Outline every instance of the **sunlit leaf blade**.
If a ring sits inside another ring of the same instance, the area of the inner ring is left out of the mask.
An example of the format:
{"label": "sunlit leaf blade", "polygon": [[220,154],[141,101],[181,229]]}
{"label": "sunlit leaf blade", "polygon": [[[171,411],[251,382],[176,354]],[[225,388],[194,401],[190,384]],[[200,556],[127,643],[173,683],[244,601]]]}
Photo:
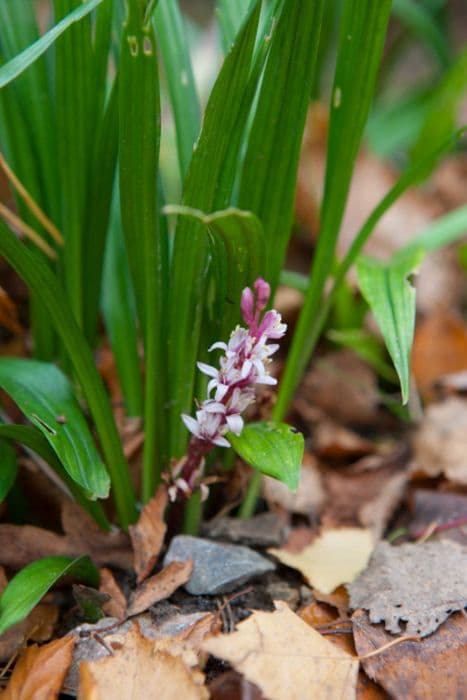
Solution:
{"label": "sunlit leaf blade", "polygon": [[326,280],[332,269],[337,241],[355,162],[372,99],[384,44],[392,0],[345,0],[341,19],[336,68],[332,95],[326,165],[325,186],[321,210],[320,231],[310,273],[310,284],[295,332],[273,416],[280,420],[285,414],[301,375],[305,368],[316,340],[314,322],[321,311]]}
{"label": "sunlit leaf blade", "polygon": [[71,478],[87,492],[92,499],[108,497],[110,483],[109,476],[99,455],[83,415],[72,391],[71,384],[58,368],[51,364],[19,358],[5,358],[0,358],[0,387],[9,394],[29,419],[42,433],[54,450]]}
{"label": "sunlit leaf blade", "polygon": [[113,492],[121,524],[124,528],[136,518],[136,511],[133,487],[108,398],[105,392],[102,380],[96,368],[92,354],[82,335],[64,298],[63,290],[56,277],[32,252],[28,250],[0,220],[0,252],[40,300],[44,304],[69,356],[88,403],[112,480]]}
{"label": "sunlit leaf blade", "polygon": [[[171,283],[169,299],[169,316],[170,320],[168,340],[169,383],[171,390],[171,423],[170,428],[171,456],[180,456],[183,452],[187,438],[186,431],[180,418],[182,412],[191,413],[194,381],[203,310],[199,300],[205,298],[206,274],[209,262],[209,247],[202,223],[182,217],[178,224],[175,237],[171,271]],[[257,29],[260,5],[256,3],[225,61],[212,91],[203,120],[203,128],[193,154],[184,189],[183,204],[210,213],[217,209],[218,182],[221,174],[225,168],[225,158],[233,135],[232,130],[235,125],[249,77]]]}
{"label": "sunlit leaf blade", "polygon": [[170,205],[164,208],[165,213],[191,217],[203,223],[210,238],[214,272],[220,304],[219,337],[226,337],[238,322],[240,317],[239,306],[242,290],[247,286],[252,286],[257,277],[264,274],[265,238],[261,223],[254,214],[234,208],[227,209],[209,214],[187,207]]}
{"label": "sunlit leaf blade", "polygon": [[313,82],[322,18],[323,0],[298,0],[292,3],[284,3],[275,27],[264,73],[243,167],[238,204],[240,208],[253,211],[261,221],[268,240],[266,277],[273,287],[277,284],[292,226],[297,171],[303,131]]}
{"label": "sunlit leaf blade", "polygon": [[73,24],[79,21],[87,15],[99,5],[104,0],[88,0],[71,12],[41,37],[33,44],[23,51],[17,56],[9,61],[0,68],[0,88],[5,86],[30,66],[38,58]]}
{"label": "sunlit leaf blade", "polygon": [[67,557],[58,556],[43,558],[28,565],[15,575],[8,584],[0,597],[0,634],[25,618],[54,584],[64,575],[68,575],[89,585],[95,587],[99,586],[99,573],[88,557],[81,557],[74,559]]}
{"label": "sunlit leaf blade", "polygon": [[8,494],[15,481],[18,469],[16,454],[15,449],[6,441],[0,438],[0,502],[2,502]]}
{"label": "sunlit leaf blade", "polygon": [[286,484],[292,491],[298,488],[301,464],[303,459],[304,445],[303,435],[287,424],[267,421],[246,424],[239,436],[230,433],[226,436],[237,454],[251,466],[262,473],[273,477]]}
{"label": "sunlit leaf blade", "polygon": [[417,249],[405,255],[396,255],[390,262],[386,264],[365,256],[360,257],[357,263],[357,273],[360,288],[376,319],[399,377],[401,387],[403,404],[407,403],[409,397],[410,383],[410,353],[413,340],[415,321],[415,290],[407,277],[416,271],[423,257],[423,250]]}
{"label": "sunlit leaf blade", "polygon": [[233,42],[238,31],[245,17],[251,3],[250,0],[218,0],[217,5],[216,12],[221,32],[224,51],[227,51]]}

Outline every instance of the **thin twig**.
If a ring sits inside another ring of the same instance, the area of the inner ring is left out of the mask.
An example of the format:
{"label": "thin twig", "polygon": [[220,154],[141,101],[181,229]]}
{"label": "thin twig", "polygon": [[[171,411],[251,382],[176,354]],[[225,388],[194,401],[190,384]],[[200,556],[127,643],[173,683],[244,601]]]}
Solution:
{"label": "thin twig", "polygon": [[420,637],[416,636],[406,636],[397,638],[378,648],[362,656],[355,657],[360,661],[363,661],[373,657],[380,654],[393,647],[403,642],[412,641],[420,642],[421,641]]}
{"label": "thin twig", "polygon": [[54,240],[59,244],[63,246],[63,237],[55,225],[42,210],[12,170],[6,161],[2,153],[0,151],[0,166],[9,180],[25,203],[28,208]]}

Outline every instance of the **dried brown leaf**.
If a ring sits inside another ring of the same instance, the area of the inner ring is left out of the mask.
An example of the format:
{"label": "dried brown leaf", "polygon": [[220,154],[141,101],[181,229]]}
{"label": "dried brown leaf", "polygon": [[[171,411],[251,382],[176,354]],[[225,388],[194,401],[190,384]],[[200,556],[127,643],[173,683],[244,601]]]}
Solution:
{"label": "dried brown leaf", "polygon": [[55,624],[57,623],[59,611],[56,605],[45,603],[39,603],[26,618],[3,633],[0,637],[0,662],[9,660],[18,650],[22,646],[28,641],[43,642],[48,641],[53,635]]}
{"label": "dried brown leaf", "polygon": [[62,526],[66,536],[66,540],[69,551],[76,555],[88,554],[97,566],[115,566],[129,571],[132,567],[132,556],[129,537],[126,533],[119,531],[103,532],[86,512],[77,504],[67,499],[62,506]]}
{"label": "dried brown leaf", "polygon": [[[463,698],[467,687],[467,618],[460,613],[456,613],[434,634],[419,643],[411,641],[404,642],[361,662],[367,674],[381,685],[394,698],[410,698],[410,700],[431,700]],[[355,645],[359,655],[363,657],[391,641],[395,638],[383,630],[382,625],[372,625],[366,612],[359,610],[352,615]]]}
{"label": "dried brown leaf", "polygon": [[311,697],[315,700],[338,698],[345,700],[355,698],[355,692],[358,669],[358,661],[334,646],[291,611],[285,603],[277,600],[275,612],[256,611],[246,620],[240,623],[235,633],[209,638],[203,644],[204,650],[228,662],[251,682],[257,685],[269,700],[300,700]]}
{"label": "dried brown leaf", "polygon": [[299,486],[296,492],[292,492],[286,485],[276,479],[269,477],[263,477],[262,482],[262,494],[268,503],[274,505],[279,505],[287,511],[312,516],[318,514],[323,504],[325,497],[322,485],[322,481],[315,457],[309,453],[305,453],[301,469]]}
{"label": "dried brown leaf", "polygon": [[82,662],[80,669],[81,682],[78,696],[78,700],[140,700],[172,700],[179,697],[188,700],[205,700],[208,696],[208,692],[204,685],[204,675],[196,669],[192,669],[183,656],[159,649],[157,644],[143,637],[137,626],[133,627],[125,637],[122,647],[107,657],[95,662]]}
{"label": "dried brown leaf", "polygon": [[370,622],[377,623],[384,621],[386,629],[394,634],[401,633],[400,621],[406,622],[405,634],[424,637],[436,630],[453,612],[463,609],[467,604],[467,548],[449,541],[392,546],[386,542],[381,542],[376,549],[366,570],[348,586],[350,597],[350,605],[352,609],[363,608],[370,611]]}
{"label": "dried brown leaf", "polygon": [[43,646],[32,645],[22,654],[14,669],[8,685],[2,696],[2,700],[52,700],[58,697],[62,684],[71,661],[75,639],[71,636],[67,636],[49,643]]}
{"label": "dried brown leaf", "polygon": [[284,564],[300,571],[308,582],[311,585],[324,593],[330,593],[342,584],[352,581],[367,565],[374,547],[374,539],[370,530],[358,528],[341,528],[343,529],[329,530],[325,531],[309,545],[300,552],[292,553],[283,549],[273,549],[267,550]]}
{"label": "dried brown leaf", "polygon": [[127,612],[128,616],[132,616],[144,611],[154,604],[169,597],[178,588],[190,579],[193,569],[193,565],[192,561],[181,562],[179,561],[174,561],[170,563],[158,573],[146,580],[135,592]]}
{"label": "dried brown leaf", "polygon": [[313,432],[313,447],[314,451],[320,458],[330,460],[343,460],[350,461],[366,455],[373,454],[376,450],[376,445],[372,442],[364,438],[352,431],[329,420],[323,420],[318,423]]}
{"label": "dried brown leaf", "polygon": [[467,544],[465,529],[467,517],[467,495],[423,489],[415,489],[410,498],[411,519],[408,528],[411,537],[417,539],[423,536],[425,532],[435,524],[437,525],[436,537],[440,539],[449,539],[457,541],[461,544]]}
{"label": "dried brown leaf", "polygon": [[120,587],[116,581],[111,571],[107,568],[102,568],[100,571],[100,582],[99,591],[111,596],[111,600],[104,604],[103,610],[108,616],[117,618],[118,619],[124,619],[126,615],[127,603],[126,599]]}
{"label": "dried brown leaf", "polygon": [[420,425],[413,438],[414,462],[413,469],[429,476],[436,476],[443,474],[450,480],[460,484],[467,485],[467,455],[465,437],[467,429],[467,400],[455,397],[451,397],[441,403],[428,406]]}
{"label": "dried brown leaf", "polygon": [[140,583],[149,576],[157,561],[163,542],[166,530],[166,526],[164,518],[164,512],[167,505],[167,491],[164,486],[160,486],[155,496],[146,504],[141,513],[138,522],[129,528],[130,535],[134,552],[134,569],[137,574],[137,581]]}
{"label": "dried brown leaf", "polygon": [[43,557],[70,554],[70,548],[66,538],[62,536],[42,528],[26,525],[0,524],[0,550],[2,554],[2,564],[14,570],[18,570],[35,560]]}
{"label": "dried brown leaf", "polygon": [[411,364],[413,373],[420,392],[425,399],[433,399],[435,395],[434,385],[443,375],[459,372],[467,369],[467,326],[462,319],[450,312],[446,311],[431,314],[423,320],[417,323],[411,357]]}
{"label": "dried brown leaf", "polygon": [[324,477],[324,482],[327,493],[327,503],[322,516],[322,525],[326,528],[334,528],[340,526],[361,526],[372,529],[376,539],[381,536],[386,526],[403,497],[408,479],[406,470],[400,468],[396,463],[377,469],[359,472],[344,470],[336,470],[328,471]]}

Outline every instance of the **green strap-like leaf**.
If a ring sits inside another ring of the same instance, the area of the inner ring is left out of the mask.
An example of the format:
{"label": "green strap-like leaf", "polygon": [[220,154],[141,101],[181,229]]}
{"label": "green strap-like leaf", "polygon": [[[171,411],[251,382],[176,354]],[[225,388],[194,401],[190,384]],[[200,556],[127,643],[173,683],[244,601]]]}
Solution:
{"label": "green strap-like leaf", "polygon": [[273,34],[255,114],[249,137],[240,185],[239,208],[253,211],[261,221],[267,238],[267,260],[266,277],[273,287],[277,284],[292,226],[297,170],[304,126],[313,82],[322,18],[323,0],[298,0],[284,3]]}
{"label": "green strap-like leaf", "polygon": [[314,323],[321,311],[326,280],[332,269],[337,241],[356,158],[372,99],[384,44],[392,0],[344,0],[331,105],[331,112],[326,164],[325,187],[321,211],[320,231],[310,273],[310,284],[295,332],[273,416],[279,420],[284,416],[302,373],[308,361],[316,339]]}
{"label": "green strap-like leaf", "polygon": [[301,464],[303,459],[304,445],[303,435],[290,426],[283,423],[277,423],[268,421],[246,424],[239,436],[229,433],[227,437],[235,451],[250,465],[262,473],[273,477],[286,484],[292,491],[298,488]]}
{"label": "green strap-like leaf", "polygon": [[124,528],[136,518],[136,510],[134,492],[110,405],[100,376],[95,366],[92,354],[82,335],[64,298],[63,289],[58,282],[56,277],[32,252],[28,250],[0,220],[0,252],[46,307],[71,361],[88,403],[96,428],[112,481],[113,491],[121,524]]}
{"label": "green strap-like leaf", "polygon": [[395,255],[388,265],[363,255],[357,262],[357,271],[360,288],[362,293],[374,314],[399,377],[401,387],[403,403],[407,403],[409,397],[410,383],[410,354],[413,338],[415,322],[415,289],[407,278],[416,271],[423,257],[423,250],[417,250],[405,255]]}
{"label": "green strap-like leaf", "polygon": [[15,481],[18,469],[15,449],[6,441],[0,438],[0,502],[2,502],[8,494]]}
{"label": "green strap-like leaf", "polygon": [[41,37],[37,41],[8,62],[0,68],[0,88],[5,86],[24,71],[38,58],[73,24],[79,21],[87,15],[99,5],[104,0],[88,0],[71,12]]}
{"label": "green strap-like leaf", "polygon": [[57,556],[49,557],[31,563],[14,576],[0,596],[0,635],[25,618],[40,601],[50,588],[64,575],[69,575],[91,586],[97,587],[99,583],[99,573],[87,556],[74,559],[67,557]]}
{"label": "green strap-like leaf", "polygon": [[56,453],[70,477],[85,490],[92,499],[108,497],[110,484],[109,476],[99,455],[79,406],[72,392],[71,384],[58,368],[53,365],[32,360],[0,357],[0,387],[9,394],[29,419],[42,433]]}
{"label": "green strap-like leaf", "polygon": [[[171,284],[169,298],[169,318],[168,353],[171,412],[170,439],[172,456],[181,456],[186,443],[186,431],[179,417],[182,412],[191,412],[196,362],[198,357],[203,307],[200,300],[205,298],[207,271],[209,263],[209,246],[201,223],[181,217],[176,230],[171,270]],[[235,137],[233,131],[249,79],[258,23],[260,4],[256,2],[225,61],[213,89],[205,112],[202,131],[195,148],[184,188],[183,204],[211,214],[217,207],[218,185],[220,177],[226,166],[225,160],[231,141]]]}

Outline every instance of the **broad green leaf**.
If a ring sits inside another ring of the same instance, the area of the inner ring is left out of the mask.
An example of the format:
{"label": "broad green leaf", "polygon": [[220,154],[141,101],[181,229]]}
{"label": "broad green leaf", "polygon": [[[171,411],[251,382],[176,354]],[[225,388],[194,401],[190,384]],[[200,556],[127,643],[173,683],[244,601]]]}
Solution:
{"label": "broad green leaf", "polygon": [[6,441],[0,438],[0,502],[2,502],[8,494],[16,479],[18,468],[15,449]]}
{"label": "broad green leaf", "polygon": [[90,585],[95,587],[99,586],[99,573],[87,556],[74,559],[68,557],[56,556],[41,559],[30,564],[16,574],[4,590],[0,597],[0,634],[24,619],[40,601],[52,586],[65,575],[69,575]]}
{"label": "broad green leaf", "polygon": [[159,72],[155,32],[152,24],[145,26],[136,6],[132,2],[122,36],[119,73],[119,176],[121,216],[138,315],[143,337],[145,365],[144,424],[145,434],[142,487],[143,500],[149,500],[161,478],[162,468],[168,457],[167,452],[166,370],[167,364],[166,328],[168,277],[168,240],[165,228],[161,225],[158,207],[160,197],[157,184],[159,162],[160,126]]}
{"label": "broad green leaf", "polygon": [[313,83],[322,18],[323,0],[298,0],[292,3],[285,2],[279,14],[272,38],[248,142],[241,178],[238,204],[240,208],[254,212],[262,223],[267,240],[266,277],[274,289],[277,284],[292,226],[297,172],[303,132]]}
{"label": "broad green leaf", "polygon": [[364,255],[357,262],[357,273],[360,288],[376,319],[399,377],[401,387],[403,404],[407,403],[409,397],[410,383],[410,353],[413,340],[415,321],[415,289],[407,278],[416,271],[423,257],[423,250],[415,250],[405,255],[396,255],[387,265]]}
{"label": "broad green leaf", "polygon": [[48,312],[56,330],[67,352],[89,406],[111,477],[114,496],[121,525],[125,527],[136,519],[137,515],[133,488],[109,401],[104,388],[102,380],[96,368],[92,354],[65,300],[63,289],[52,272],[39,258],[26,248],[8,228],[0,220],[0,252],[40,300]]}
{"label": "broad green leaf", "polygon": [[0,387],[9,394],[29,419],[42,433],[54,450],[71,478],[85,490],[92,499],[108,497],[110,483],[109,477],[98,453],[81,410],[73,394],[70,382],[55,365],[30,360],[0,357]]}
{"label": "broad green leaf", "polygon": [[[179,417],[182,412],[191,412],[196,365],[199,350],[203,305],[199,302],[206,297],[206,283],[209,264],[209,245],[201,222],[181,217],[176,230],[171,269],[171,281],[169,297],[169,320],[168,348],[169,382],[171,389],[171,422],[170,426],[171,456],[182,456],[186,443],[186,431]],[[218,185],[220,177],[227,167],[225,161],[232,139],[236,138],[233,127],[240,128],[236,119],[241,110],[243,97],[248,86],[259,15],[260,6],[257,2],[249,15],[222,67],[212,91],[204,115],[202,131],[196,144],[184,187],[183,204],[210,213],[218,208]]]}
{"label": "broad green leaf", "polygon": [[83,491],[70,477],[63,467],[55,452],[47,440],[39,430],[30,425],[0,423],[0,438],[19,443],[34,452],[46,462],[56,473],[68,487],[75,500],[92,516],[95,521],[103,530],[108,531],[112,528],[100,503],[91,501],[84,495]]}
{"label": "broad green leaf", "polygon": [[81,4],[60,21],[33,44],[23,51],[17,56],[9,61],[0,68],[0,89],[13,80],[31,65],[35,61],[72,25],[76,22],[78,22],[98,6],[104,0],[90,0]]}
{"label": "broad green leaf", "polygon": [[220,324],[219,337],[226,337],[238,322],[240,314],[239,307],[242,290],[247,286],[252,286],[258,275],[263,274],[265,243],[262,225],[254,214],[233,208],[209,214],[185,206],[169,205],[164,208],[165,213],[191,217],[203,223],[211,236],[214,273],[217,285],[217,294],[221,303],[219,312],[222,316]]}
{"label": "broad green leaf", "polygon": [[286,484],[292,491],[298,488],[300,472],[304,449],[304,442],[303,435],[287,424],[268,421],[246,424],[239,436],[229,433],[227,437],[232,446],[239,456],[255,469],[266,475],[271,476]]}

